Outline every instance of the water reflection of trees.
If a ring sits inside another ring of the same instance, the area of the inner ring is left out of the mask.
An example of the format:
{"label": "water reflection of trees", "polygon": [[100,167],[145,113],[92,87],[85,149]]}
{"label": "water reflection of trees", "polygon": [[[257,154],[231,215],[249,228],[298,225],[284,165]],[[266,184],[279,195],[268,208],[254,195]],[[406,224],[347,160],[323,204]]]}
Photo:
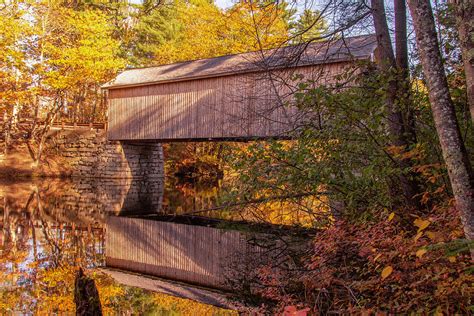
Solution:
{"label": "water reflection of trees", "polygon": [[262,198],[251,200],[239,199],[235,198],[235,179],[232,175],[228,175],[215,183],[184,182],[173,179],[167,179],[162,211],[169,215],[192,215],[225,220],[238,221],[245,221],[259,223],[268,223],[282,225],[294,225],[306,227],[313,227],[315,223],[324,224],[321,219],[326,219],[329,211],[327,199],[317,196],[291,196],[286,199],[271,199],[263,190],[253,194]]}
{"label": "water reflection of trees", "polygon": [[[237,168],[239,161],[235,158],[247,152],[256,143],[228,142],[165,143],[166,168],[167,177],[162,211],[168,214],[195,215],[220,219],[312,227],[316,225],[326,225],[329,209],[329,202],[325,194],[318,195],[310,194],[292,194],[286,191],[284,187],[276,185],[272,190],[266,190],[264,185],[260,188],[245,185],[242,181],[241,172],[254,172],[250,169]],[[274,191],[282,193],[276,197]],[[272,183],[267,183],[267,187],[272,187]]]}
{"label": "water reflection of trees", "polygon": [[[97,266],[103,259],[104,232],[99,219],[72,214],[75,221],[64,220],[71,215],[63,199],[69,194],[75,192],[73,183],[64,182],[44,183],[23,182],[25,183],[11,183],[0,186],[0,225],[1,229],[0,248],[0,270],[2,282],[0,284],[1,307],[11,311],[15,310],[29,312],[40,310],[47,311],[56,311],[54,309],[71,310],[72,306],[70,287],[73,281],[73,268],[79,265],[87,267]],[[58,196],[55,188],[63,188],[62,194]]]}
{"label": "water reflection of trees", "polygon": [[[233,182],[220,181],[217,185],[204,186],[174,182],[167,178],[167,187],[163,187],[163,181],[149,182],[126,180],[103,181],[67,180],[42,180],[11,183],[0,183],[0,314],[12,311],[51,313],[69,312],[74,310],[73,295],[74,274],[77,267],[93,268],[104,263],[104,223],[108,215],[142,215],[146,213],[167,213],[172,215],[206,209],[201,215],[224,219],[279,223],[286,223],[283,214],[274,214],[271,210],[286,209],[267,201],[256,208],[250,203],[231,208],[221,207],[220,192]],[[152,309],[162,303],[162,299],[157,299],[156,295],[122,287],[100,274],[94,274],[105,311],[110,310],[136,308],[131,297],[148,299],[146,306]]]}
{"label": "water reflection of trees", "polygon": [[0,184],[0,315],[15,312],[30,314],[72,313],[75,309],[73,295],[75,271],[80,266],[85,267],[96,282],[105,314],[114,314],[118,312],[135,314],[192,310],[201,311],[208,314],[223,311],[213,307],[135,288],[125,287],[117,284],[109,277],[92,269],[104,263],[104,223],[107,215],[144,208],[157,210],[160,206],[162,193],[162,183],[154,183],[148,186],[129,180],[117,180],[105,182],[49,180],[42,179],[37,181],[30,181]]}

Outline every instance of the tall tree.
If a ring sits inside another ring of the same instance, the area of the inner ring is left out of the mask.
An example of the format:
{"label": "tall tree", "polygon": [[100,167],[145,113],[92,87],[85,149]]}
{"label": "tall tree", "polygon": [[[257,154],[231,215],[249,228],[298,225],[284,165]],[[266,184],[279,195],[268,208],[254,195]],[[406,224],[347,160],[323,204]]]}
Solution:
{"label": "tall tree", "polygon": [[313,11],[306,8],[294,24],[292,32],[296,38],[297,41],[304,41],[315,40],[321,37],[327,29],[326,22],[319,11]]}
{"label": "tall tree", "polygon": [[474,122],[474,2],[471,0],[449,0],[456,17],[456,21],[460,43],[466,79],[467,91],[467,97],[472,121]]}
{"label": "tall tree", "polygon": [[[385,99],[387,111],[388,130],[391,138],[391,145],[398,147],[405,151],[409,150],[411,142],[407,136],[409,128],[402,112],[401,100],[400,96],[407,96],[407,85],[397,83],[400,72],[402,73],[404,80],[407,76],[407,58],[403,42],[404,40],[403,27],[403,23],[399,21],[398,36],[397,60],[395,57],[392,46],[384,4],[384,0],[372,0],[371,3],[373,20],[378,44],[378,51],[377,62],[380,69],[387,77],[387,85],[385,93]],[[420,191],[417,181],[410,175],[402,172],[399,176],[400,187],[401,187],[406,204],[412,207],[419,207],[417,197]],[[401,159],[396,160],[402,169],[410,169],[409,161]]]}
{"label": "tall tree", "polygon": [[[28,60],[32,65],[31,70],[34,81],[32,85],[35,113],[35,119],[42,115],[44,124],[40,129],[34,123],[31,130],[28,144],[32,157],[37,164],[41,159],[43,145],[50,125],[60,113],[76,121],[83,120],[95,120],[106,112],[99,92],[100,84],[112,78],[118,70],[124,66],[124,62],[119,56],[119,42],[112,37],[112,28],[106,15],[98,10],[85,8],[80,10],[44,1],[37,1],[28,13],[34,32],[28,52]],[[35,150],[33,144],[37,146]]]}
{"label": "tall tree", "polygon": [[421,59],[421,63],[428,87],[429,98],[436,128],[450,180],[457,207],[460,213],[466,237],[470,240],[474,240],[474,178],[471,165],[460,131],[442,62],[431,4],[429,0],[407,0],[413,21],[418,49]]}
{"label": "tall tree", "polygon": [[127,53],[127,57],[132,65],[145,66],[154,63],[161,52],[162,46],[169,42],[175,41],[180,34],[184,26],[178,19],[180,11],[176,9],[176,5],[169,4],[165,4],[152,10],[148,9],[145,5],[142,10],[149,13],[135,17],[136,23],[131,31],[130,40],[124,40],[124,49]]}
{"label": "tall tree", "polygon": [[213,3],[205,0],[193,0],[191,1],[177,1],[173,8],[176,12],[175,28],[176,34],[153,48],[154,63],[168,63],[193,59],[206,58],[261,49],[276,47],[287,41],[289,32],[288,15],[284,5],[277,3],[243,2],[238,3],[224,12]]}
{"label": "tall tree", "polygon": [[[46,23],[46,29],[43,37],[42,50],[39,60],[43,59],[43,68],[41,72],[43,88],[51,94],[56,94],[57,90],[66,92],[66,101],[71,107],[66,111],[76,120],[85,120],[95,116],[100,98],[98,92],[100,83],[111,79],[120,68],[124,67],[124,61],[118,57],[119,51],[119,42],[112,38],[112,26],[108,23],[106,15],[99,11],[89,9],[78,11],[62,7],[58,7],[50,10],[51,17]],[[44,11],[39,10],[38,14]]]}
{"label": "tall tree", "polygon": [[4,127],[5,151],[8,151],[9,142],[11,133],[15,126],[21,111],[28,102],[32,92],[29,88],[29,83],[32,80],[31,75],[28,71],[29,67],[26,56],[26,48],[28,44],[28,38],[31,33],[31,28],[25,16],[25,10],[16,2],[3,8],[0,12],[0,108],[4,121]]}
{"label": "tall tree", "polygon": [[395,26],[395,43],[396,47],[395,52],[395,56],[399,79],[398,99],[401,105],[402,113],[404,115],[404,119],[406,131],[406,136],[410,142],[416,142],[416,135],[414,111],[414,107],[409,95],[410,91],[409,65],[408,56],[408,48],[406,3],[405,0],[394,0]]}

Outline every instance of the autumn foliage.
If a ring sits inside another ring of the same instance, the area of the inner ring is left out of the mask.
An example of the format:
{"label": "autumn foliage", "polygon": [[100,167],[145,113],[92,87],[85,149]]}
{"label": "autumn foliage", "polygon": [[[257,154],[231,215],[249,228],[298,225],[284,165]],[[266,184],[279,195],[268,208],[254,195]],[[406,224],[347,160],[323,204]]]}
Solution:
{"label": "autumn foliage", "polygon": [[314,241],[313,248],[309,251],[305,269],[297,274],[296,278],[289,279],[287,274],[262,266],[260,281],[267,286],[258,293],[275,305],[277,310],[283,310],[289,306],[294,306],[301,310],[308,307],[311,314],[344,313],[371,313],[376,312],[401,313],[414,312],[418,313],[451,314],[457,313],[466,314],[471,310],[473,293],[472,284],[474,280],[469,252],[461,251],[467,247],[461,239],[463,234],[458,215],[453,207],[440,207],[424,218],[414,217],[412,222],[408,225],[396,214],[392,213],[380,218],[376,224],[353,224],[337,220],[333,226],[321,232]]}

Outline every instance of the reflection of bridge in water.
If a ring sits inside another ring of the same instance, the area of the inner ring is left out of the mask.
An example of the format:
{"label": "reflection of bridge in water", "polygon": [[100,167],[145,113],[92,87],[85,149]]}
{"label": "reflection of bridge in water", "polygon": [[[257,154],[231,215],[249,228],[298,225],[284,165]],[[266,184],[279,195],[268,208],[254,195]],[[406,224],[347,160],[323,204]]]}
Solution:
{"label": "reflection of bridge in water", "polygon": [[121,269],[214,288],[227,288],[226,279],[237,263],[243,264],[245,260],[251,258],[255,259],[266,250],[248,242],[249,235],[237,230],[229,230],[203,226],[151,220],[137,218],[109,217],[106,226],[106,266]]}
{"label": "reflection of bridge in water", "polygon": [[217,289],[238,291],[243,289],[252,291],[261,268],[290,266],[294,264],[291,258],[299,258],[304,252],[307,244],[311,239],[312,233],[306,229],[286,226],[279,226],[268,224],[251,224],[247,222],[235,222],[178,216],[159,216],[155,219],[132,218],[111,216],[107,219],[106,230],[105,261],[107,267],[160,278]]}
{"label": "reflection of bridge in water", "polygon": [[[84,255],[92,257],[86,260],[94,265],[101,264],[102,260],[97,261],[97,255],[102,256],[104,247],[107,266],[129,271],[216,288],[225,288],[230,269],[234,270],[237,263],[244,269],[246,263],[243,257],[253,259],[265,250],[247,241],[254,238],[258,235],[235,230],[214,227],[229,222],[207,219],[198,220],[194,217],[163,213],[164,179],[148,180],[117,179],[104,181],[94,181],[81,179],[72,181],[58,180],[0,184],[0,249],[4,255],[16,249],[26,249],[31,238],[49,243],[52,250],[61,252],[65,249],[87,247],[91,250]],[[161,221],[137,218],[141,216],[162,220]],[[178,223],[177,219],[185,220]]]}
{"label": "reflection of bridge in water", "polygon": [[[88,269],[104,265],[104,250],[106,235],[105,224],[107,217],[119,215],[123,212],[138,215],[137,209],[145,209],[149,215],[159,210],[163,195],[162,181],[143,183],[139,181],[100,181],[45,179],[38,181],[28,179],[21,182],[0,183],[0,259],[3,263],[0,267],[0,293],[21,292],[21,300],[28,306],[44,299],[54,291],[43,278],[52,273],[60,273],[65,276],[54,288],[63,288],[66,292],[75,287],[69,278],[72,267],[81,266]],[[231,307],[220,294],[181,284],[178,285],[163,281],[157,286],[156,280],[135,276],[140,281],[130,285],[131,274],[115,271],[105,270],[120,283],[194,300],[223,307]],[[33,288],[39,290],[29,291]]]}

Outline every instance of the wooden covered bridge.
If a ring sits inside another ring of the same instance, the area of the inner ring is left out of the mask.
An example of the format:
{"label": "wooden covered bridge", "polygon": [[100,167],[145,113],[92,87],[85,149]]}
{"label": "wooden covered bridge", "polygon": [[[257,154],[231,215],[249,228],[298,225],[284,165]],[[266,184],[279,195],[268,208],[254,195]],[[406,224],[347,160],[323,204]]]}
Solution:
{"label": "wooden covered bridge", "polygon": [[293,93],[301,80],[309,81],[314,85],[330,84],[336,75],[343,73],[358,60],[372,60],[376,45],[376,38],[370,35],[335,40],[331,42],[318,42],[264,51],[225,56],[184,62],[160,66],[127,70],[118,75],[114,80],[104,85],[108,98],[108,136],[109,140],[134,141],[156,141],[231,140],[285,137],[290,131],[294,130],[301,114],[294,107],[290,106]]}

